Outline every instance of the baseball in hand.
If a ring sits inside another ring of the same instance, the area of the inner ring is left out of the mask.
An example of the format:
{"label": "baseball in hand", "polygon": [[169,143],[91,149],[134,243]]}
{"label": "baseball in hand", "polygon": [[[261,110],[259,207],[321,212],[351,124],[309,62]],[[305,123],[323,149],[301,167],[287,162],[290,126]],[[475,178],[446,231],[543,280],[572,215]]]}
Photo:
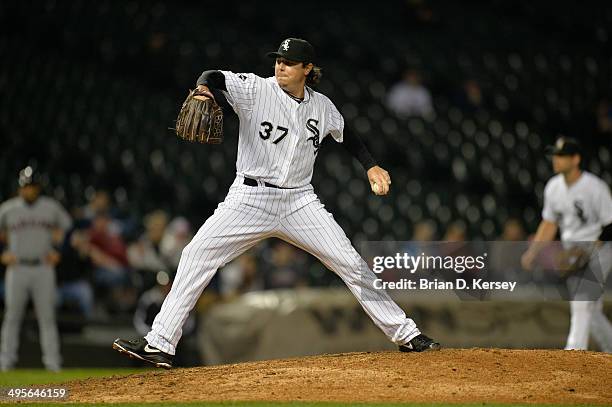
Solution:
{"label": "baseball in hand", "polygon": [[377,183],[373,183],[371,187],[373,192],[377,194],[379,194],[381,190],[379,185]]}

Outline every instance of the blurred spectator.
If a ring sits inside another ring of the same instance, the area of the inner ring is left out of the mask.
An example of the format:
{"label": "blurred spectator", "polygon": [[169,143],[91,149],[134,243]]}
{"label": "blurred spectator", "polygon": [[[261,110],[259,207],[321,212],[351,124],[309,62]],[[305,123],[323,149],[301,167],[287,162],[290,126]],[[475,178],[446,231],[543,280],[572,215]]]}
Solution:
{"label": "blurred spectator", "polygon": [[[438,255],[445,256],[451,256],[457,258],[475,257],[482,254],[476,247],[474,242],[467,242],[467,232],[465,223],[460,219],[449,224],[442,239],[445,243],[439,246],[439,250]],[[481,270],[475,265],[471,267],[465,266],[465,270],[459,276],[467,282],[469,288],[473,279],[479,278],[483,277]],[[455,293],[461,298],[466,299],[483,298],[488,294],[486,290],[467,289],[465,290],[455,290]],[[439,274],[439,278],[454,280],[458,275],[444,270]]]}
{"label": "blurred spectator", "polygon": [[145,287],[150,287],[155,281],[155,275],[160,271],[173,272],[172,267],[164,257],[161,252],[161,244],[168,222],[168,216],[164,211],[156,210],[146,216],[144,221],[145,229],[145,233],[135,242],[130,245],[127,252],[129,263],[132,268],[140,273],[144,280]]}
{"label": "blurred spectator", "polygon": [[[172,280],[170,272],[160,271],[155,274],[156,278],[156,285],[152,288],[146,291],[139,297],[133,319],[134,326],[139,335],[144,336],[150,331],[155,317],[159,312],[165,298],[168,294],[172,285]],[[194,341],[197,324],[194,312],[189,314],[183,326],[183,336],[176,353],[176,360],[178,365],[183,366],[194,366],[198,365],[200,361],[198,355],[197,347]]]}
{"label": "blurred spectator", "polygon": [[252,251],[248,251],[230,263],[221,270],[219,274],[219,292],[223,298],[230,298],[250,291],[263,290],[264,284],[260,274],[257,271],[257,259],[255,255]]}
{"label": "blurred spectator", "polygon": [[112,209],[111,200],[109,192],[105,190],[100,189],[95,191],[91,197],[88,202],[81,210],[80,216],[85,219],[93,221],[97,214],[102,213],[107,213],[111,216]]}
{"label": "blurred spectator", "polygon": [[117,234],[127,238],[134,237],[137,230],[138,222],[134,219],[124,216],[114,204],[110,193],[102,188],[94,191],[86,205],[75,210],[75,218],[81,221],[77,223],[82,223],[88,226],[91,224],[98,213],[106,213],[110,221],[108,226],[113,234]]}
{"label": "blurred spectator", "polygon": [[126,247],[124,242],[120,235],[110,228],[111,220],[107,212],[100,212],[94,218],[89,233],[89,242],[91,246],[91,254],[93,262],[97,269],[95,275],[96,280],[100,282],[107,282],[110,286],[117,282],[122,282],[126,280],[125,276],[127,272],[128,263]]}
{"label": "blurred spectator", "polygon": [[456,103],[460,108],[466,112],[474,112],[484,107],[485,102],[480,85],[477,81],[473,79],[469,79],[464,82],[460,91],[457,95],[456,99]]}
{"label": "blurred spectator", "polygon": [[90,247],[85,230],[74,229],[67,234],[62,250],[62,260],[58,267],[58,299],[60,308],[64,311],[74,311],[86,318],[91,317],[94,307],[94,293],[89,278],[93,266],[90,254]]}
{"label": "blurred spectator", "polygon": [[467,237],[465,224],[461,221],[455,221],[449,225],[442,240],[449,242],[464,242]]}
{"label": "blurred spectator", "polygon": [[597,126],[600,133],[612,134],[612,107],[607,99],[604,99],[599,102],[597,109]]}
{"label": "blurred spectator", "polygon": [[431,254],[433,249],[433,245],[424,242],[430,242],[434,240],[436,236],[436,226],[435,222],[429,219],[419,221],[415,224],[413,234],[410,241],[403,247],[403,251],[408,254],[413,256],[417,256],[425,251]]}
{"label": "blurred spectator", "polygon": [[305,253],[296,249],[295,247],[283,241],[278,240],[272,243],[271,248],[264,254],[265,270],[266,289],[291,288],[305,285],[307,280],[307,262]]}
{"label": "blurred spectator", "polygon": [[423,220],[419,222],[414,226],[414,230],[413,235],[411,239],[413,241],[432,241],[435,239],[436,231],[436,224],[432,220],[426,219],[428,220]]}
{"label": "blurred spectator", "polygon": [[515,218],[509,218],[504,225],[502,234],[498,238],[496,242],[492,242],[489,253],[488,262],[491,272],[506,281],[510,281],[520,279],[522,271],[520,262],[521,254],[526,250],[526,244],[522,244],[516,243],[527,240],[526,232],[521,221]]}
{"label": "blurred spectator", "polygon": [[[145,292],[139,297],[137,307],[133,319],[134,326],[136,330],[141,336],[145,336],[151,329],[152,324],[163,303],[163,301],[170,291],[172,284],[172,280],[171,275],[164,271],[156,272],[156,285],[152,288]],[[196,321],[192,313],[190,314],[183,328],[184,335],[188,335],[195,332]]]}
{"label": "blurred spectator", "polygon": [[135,302],[135,294],[131,287],[126,246],[122,238],[111,226],[111,220],[107,212],[100,212],[94,218],[89,233],[90,254],[94,267],[94,282],[98,288],[102,288],[107,295],[106,299],[111,310],[128,310]]}
{"label": "blurred spectator", "polygon": [[392,86],[387,96],[387,107],[399,117],[404,118],[414,116],[427,117],[433,113],[432,98],[430,92],[426,87],[422,85],[421,77],[418,71],[411,69],[404,72],[403,80]]}
{"label": "blurred spectator", "polygon": [[182,251],[186,245],[190,242],[193,236],[189,222],[183,217],[176,217],[167,226],[163,237],[161,241],[160,250],[163,257],[171,267],[173,270],[177,270]]}
{"label": "blurred spectator", "polygon": [[523,241],[527,239],[527,235],[523,225],[521,221],[515,218],[511,218],[506,221],[504,225],[502,234],[499,238],[499,240],[508,241]]}

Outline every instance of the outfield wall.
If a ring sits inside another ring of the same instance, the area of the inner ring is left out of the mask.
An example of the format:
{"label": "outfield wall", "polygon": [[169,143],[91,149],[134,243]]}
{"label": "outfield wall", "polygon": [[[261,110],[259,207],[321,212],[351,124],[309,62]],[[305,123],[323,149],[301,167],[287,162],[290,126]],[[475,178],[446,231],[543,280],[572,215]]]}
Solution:
{"label": "outfield wall", "polygon": [[[321,289],[283,290],[249,293],[231,302],[216,305],[200,318],[199,349],[205,360],[212,364],[328,353],[390,349],[395,348],[369,319],[349,291],[343,288],[333,289]],[[569,309],[567,301],[464,301],[452,296],[412,295],[396,299],[424,332],[440,341],[448,347],[563,348],[569,327]],[[612,301],[606,301],[605,310],[608,315],[612,315]]]}

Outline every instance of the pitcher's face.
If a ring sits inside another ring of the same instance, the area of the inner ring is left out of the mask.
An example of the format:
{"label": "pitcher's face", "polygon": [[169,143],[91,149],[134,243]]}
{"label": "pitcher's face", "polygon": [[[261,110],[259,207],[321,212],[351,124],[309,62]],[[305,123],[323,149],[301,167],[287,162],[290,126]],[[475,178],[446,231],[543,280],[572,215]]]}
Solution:
{"label": "pitcher's face", "polygon": [[291,61],[284,58],[277,58],[275,64],[275,77],[282,89],[292,88],[305,82],[306,77],[310,72],[313,66],[312,64],[308,64],[305,66],[302,62]]}

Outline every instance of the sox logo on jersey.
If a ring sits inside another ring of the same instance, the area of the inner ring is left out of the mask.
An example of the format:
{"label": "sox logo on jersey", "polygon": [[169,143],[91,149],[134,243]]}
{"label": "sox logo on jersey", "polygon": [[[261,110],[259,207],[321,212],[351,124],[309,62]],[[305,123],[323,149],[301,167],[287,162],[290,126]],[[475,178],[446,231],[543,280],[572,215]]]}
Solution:
{"label": "sox logo on jersey", "polygon": [[318,152],[319,148],[319,136],[320,134],[318,128],[315,126],[318,124],[318,120],[313,119],[309,119],[307,122],[306,126],[309,131],[313,133],[313,136],[308,138],[307,140],[311,140],[313,144],[314,150],[314,152],[315,156]]}
{"label": "sox logo on jersey", "polygon": [[[310,184],[315,160],[322,140],[329,135],[337,142],[343,142],[344,120],[332,102],[325,96],[309,88],[305,88],[304,101],[298,102],[283,91],[274,77],[262,78],[252,74],[237,74],[223,70],[226,86],[225,96],[240,119],[237,161],[236,165],[237,175],[225,199],[207,220],[183,252],[172,288],[145,339],[151,346],[173,355],[182,333],[182,326],[201,293],[219,268],[260,241],[269,237],[277,237],[310,253],[342,278],[374,323],[396,344],[405,344],[421,333],[416,325],[385,292],[374,288],[375,275],[356,251],[342,229],[319,200]],[[248,179],[257,181],[257,187],[245,182]],[[287,40],[282,46],[290,47]],[[266,183],[276,186],[267,188]]]}
{"label": "sox logo on jersey", "polygon": [[587,219],[585,215],[584,210],[583,202],[581,200],[577,200],[575,201],[574,202],[574,206],[577,218],[580,220],[581,225],[583,225],[587,223]]}

